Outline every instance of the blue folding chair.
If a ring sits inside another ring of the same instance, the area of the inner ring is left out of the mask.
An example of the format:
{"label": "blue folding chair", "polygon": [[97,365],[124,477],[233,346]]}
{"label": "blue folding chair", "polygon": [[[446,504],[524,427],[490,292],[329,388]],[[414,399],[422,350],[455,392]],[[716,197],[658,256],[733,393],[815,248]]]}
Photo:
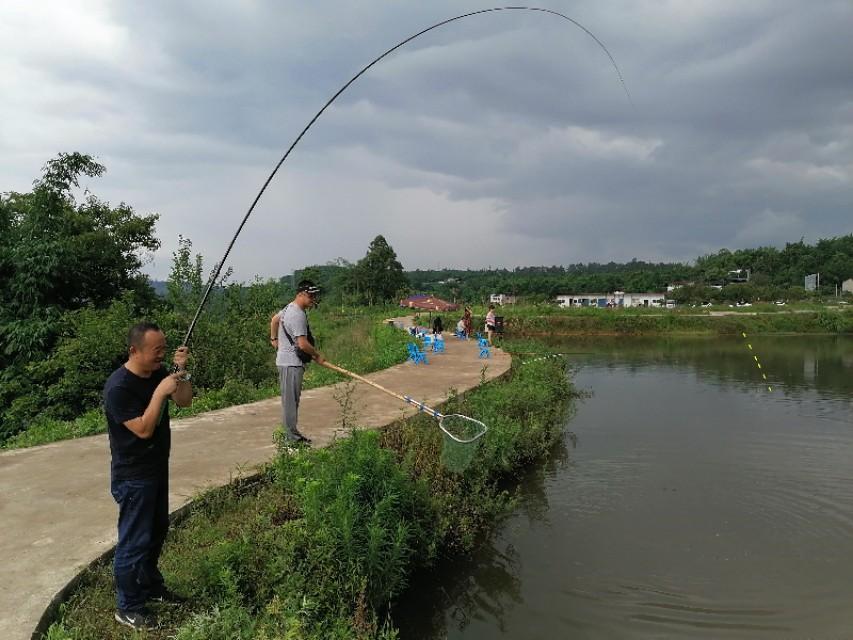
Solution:
{"label": "blue folding chair", "polygon": [[480,350],[479,354],[479,358],[490,358],[490,352],[488,340],[484,338],[479,338],[478,343]]}
{"label": "blue folding chair", "polygon": [[445,343],[443,339],[441,340],[433,340],[433,353],[445,353]]}
{"label": "blue folding chair", "polygon": [[419,349],[417,345],[413,343],[408,343],[407,346],[409,355],[409,359],[416,365],[420,363],[428,364],[428,361],[426,357],[426,354],[423,350]]}
{"label": "blue folding chair", "polygon": [[461,340],[463,340],[467,339],[467,337],[464,331],[462,331],[456,330],[454,333],[455,337]]}

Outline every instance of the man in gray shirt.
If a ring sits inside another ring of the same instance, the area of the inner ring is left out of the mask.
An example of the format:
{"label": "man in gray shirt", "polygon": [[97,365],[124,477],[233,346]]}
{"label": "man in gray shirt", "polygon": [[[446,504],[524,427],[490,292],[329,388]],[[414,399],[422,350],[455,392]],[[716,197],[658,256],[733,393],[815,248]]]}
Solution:
{"label": "man in gray shirt", "polygon": [[304,436],[297,428],[299,403],[301,394],[305,365],[312,360],[321,364],[324,360],[314,346],[307,319],[306,310],[314,306],[318,300],[320,289],[309,280],[303,280],[299,283],[295,299],[283,309],[272,316],[270,323],[270,342],[277,350],[276,364],[279,372],[285,441],[293,444],[300,443],[311,444],[310,439]]}

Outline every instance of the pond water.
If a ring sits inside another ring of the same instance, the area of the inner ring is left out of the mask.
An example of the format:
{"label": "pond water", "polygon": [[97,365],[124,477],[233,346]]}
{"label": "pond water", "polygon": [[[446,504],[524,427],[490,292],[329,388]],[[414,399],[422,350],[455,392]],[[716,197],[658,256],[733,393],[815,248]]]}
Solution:
{"label": "pond water", "polygon": [[550,343],[554,351],[571,352],[576,387],[590,392],[566,426],[566,437],[553,458],[523,478],[519,507],[472,557],[420,577],[395,615],[403,639],[466,638],[853,638],[853,339],[825,337],[758,337],[745,339],[604,339]]}

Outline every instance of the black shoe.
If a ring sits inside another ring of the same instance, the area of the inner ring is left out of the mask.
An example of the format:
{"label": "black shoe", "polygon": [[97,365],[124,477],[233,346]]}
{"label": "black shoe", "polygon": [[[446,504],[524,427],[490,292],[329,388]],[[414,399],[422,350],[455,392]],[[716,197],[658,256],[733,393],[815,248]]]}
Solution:
{"label": "black shoe", "polygon": [[163,586],[149,594],[148,600],[158,602],[165,602],[179,604],[187,602],[188,599],[170,590],[167,587]]}
{"label": "black shoe", "polygon": [[312,445],[312,440],[300,433],[297,433],[293,443],[297,444]]}
{"label": "black shoe", "polygon": [[158,628],[157,619],[146,610],[138,611],[133,611],[115,610],[114,619],[119,623],[134,629],[135,630],[153,630]]}

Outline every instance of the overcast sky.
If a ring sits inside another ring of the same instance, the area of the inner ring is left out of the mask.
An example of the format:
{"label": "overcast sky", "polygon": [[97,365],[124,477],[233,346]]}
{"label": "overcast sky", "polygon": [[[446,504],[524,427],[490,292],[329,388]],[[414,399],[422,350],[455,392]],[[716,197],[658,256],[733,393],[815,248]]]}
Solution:
{"label": "overcast sky", "polygon": [[[593,32],[617,61],[633,101],[628,100],[608,56],[590,36],[568,22],[544,13],[505,11],[471,17],[433,31],[392,54],[355,83],[315,124],[279,172],[241,235],[229,260],[238,279],[281,275],[307,264],[362,257],[372,237],[383,233],[406,268],[512,266],[618,260],[689,260],[708,252],[853,233],[853,3],[849,1],[756,0],[582,1],[553,0],[537,5],[565,13]],[[329,97],[365,63],[400,40],[442,19],[494,5],[480,2],[280,2],[118,2],[65,0],[0,5],[0,191],[27,191],[46,160],[65,150],[89,153],[107,166],[108,174],[85,185],[105,200],[130,203],[139,213],[159,212],[158,234],[164,246],[144,268],[155,278],[167,275],[179,233],[211,262],[217,260],[264,180],[295,136]]]}

